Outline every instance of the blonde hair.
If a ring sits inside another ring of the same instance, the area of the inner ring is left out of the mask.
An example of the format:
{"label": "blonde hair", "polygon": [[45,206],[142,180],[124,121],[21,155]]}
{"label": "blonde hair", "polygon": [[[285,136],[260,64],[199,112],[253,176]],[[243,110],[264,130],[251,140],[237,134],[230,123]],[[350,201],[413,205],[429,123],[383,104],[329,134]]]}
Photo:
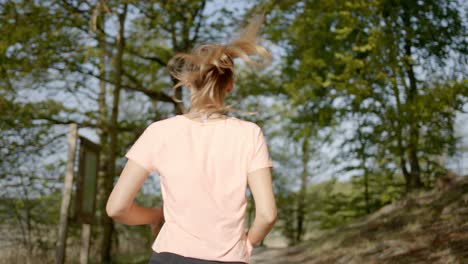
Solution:
{"label": "blonde hair", "polygon": [[[271,55],[269,51],[262,46],[257,44],[258,39],[257,34],[263,21],[263,15],[258,15],[253,17],[245,29],[241,31],[238,37],[227,44],[208,43],[197,46],[189,53],[178,53],[169,61],[168,66],[171,75],[178,82],[173,86],[173,90],[184,86],[192,89],[190,110],[195,109],[200,113],[210,115],[216,112],[240,112],[251,114],[253,112],[247,112],[236,109],[231,106],[224,106],[224,98],[227,92],[227,87],[234,77],[234,59],[240,58],[247,64],[252,66],[261,67],[271,62]],[[259,63],[248,56],[259,55],[261,58],[266,59],[266,63]],[[182,102],[180,99],[174,98],[177,102]]]}

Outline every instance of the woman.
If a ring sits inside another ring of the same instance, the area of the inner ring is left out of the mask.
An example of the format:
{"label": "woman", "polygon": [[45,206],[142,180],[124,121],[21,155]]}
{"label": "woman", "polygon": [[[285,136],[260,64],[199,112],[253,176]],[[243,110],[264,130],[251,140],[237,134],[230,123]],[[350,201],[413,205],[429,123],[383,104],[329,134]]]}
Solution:
{"label": "woman", "polygon": [[[266,236],[276,221],[276,205],[272,188],[271,167],[273,167],[264,136],[260,127],[256,123],[221,114],[225,111],[236,111],[224,105],[224,98],[227,93],[232,91],[234,78],[234,58],[240,58],[248,64],[259,65],[249,55],[257,55],[270,61],[270,53],[257,43],[256,35],[262,23],[262,16],[255,19],[241,32],[240,36],[227,45],[213,44],[205,44],[196,48],[190,53],[177,54],[168,64],[173,78],[179,82],[173,88],[186,87],[191,90],[191,107],[188,113],[153,122],[148,126],[125,155],[128,160],[108,200],[106,210],[108,215],[120,223],[131,225],[149,224],[153,227],[164,222],[152,246],[152,253],[149,263],[250,263],[250,258],[254,245]],[[164,208],[143,208],[133,203],[135,195],[149,174],[155,171],[159,174]],[[244,231],[247,184],[253,194],[256,211],[254,222],[248,231]]]}

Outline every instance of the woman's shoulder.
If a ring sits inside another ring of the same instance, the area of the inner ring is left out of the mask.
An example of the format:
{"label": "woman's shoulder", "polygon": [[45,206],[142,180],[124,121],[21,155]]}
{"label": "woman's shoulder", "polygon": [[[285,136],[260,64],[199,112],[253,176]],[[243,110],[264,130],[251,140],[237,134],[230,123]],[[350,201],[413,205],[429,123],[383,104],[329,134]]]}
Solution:
{"label": "woman's shoulder", "polygon": [[172,116],[171,116],[157,120],[153,121],[151,125],[158,126],[162,126],[167,125],[172,122],[176,122],[178,115],[174,115]]}
{"label": "woman's shoulder", "polygon": [[153,120],[148,126],[149,129],[151,130],[155,130],[160,131],[171,127],[171,123],[174,123],[176,119],[175,116],[171,116],[169,117],[157,120]]}
{"label": "woman's shoulder", "polygon": [[234,122],[240,126],[250,129],[256,129],[260,127],[254,122],[247,120],[232,116],[232,117],[229,118],[234,121]]}

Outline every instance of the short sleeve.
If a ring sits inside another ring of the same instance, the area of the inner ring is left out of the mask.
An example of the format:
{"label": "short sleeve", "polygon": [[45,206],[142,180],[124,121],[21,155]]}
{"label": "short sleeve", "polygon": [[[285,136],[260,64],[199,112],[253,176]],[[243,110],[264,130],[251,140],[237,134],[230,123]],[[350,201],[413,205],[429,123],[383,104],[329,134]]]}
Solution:
{"label": "short sleeve", "polygon": [[269,154],[268,146],[266,140],[260,127],[256,126],[253,143],[254,142],[253,154],[251,160],[250,160],[247,172],[249,173],[255,170],[266,167],[273,167],[273,164],[271,158]]}
{"label": "short sleeve", "polygon": [[140,165],[146,169],[147,171],[152,172],[156,170],[153,162],[156,145],[158,139],[158,135],[154,132],[157,132],[155,128],[153,123],[146,127],[142,134],[140,135],[125,155],[125,157],[132,160]]}

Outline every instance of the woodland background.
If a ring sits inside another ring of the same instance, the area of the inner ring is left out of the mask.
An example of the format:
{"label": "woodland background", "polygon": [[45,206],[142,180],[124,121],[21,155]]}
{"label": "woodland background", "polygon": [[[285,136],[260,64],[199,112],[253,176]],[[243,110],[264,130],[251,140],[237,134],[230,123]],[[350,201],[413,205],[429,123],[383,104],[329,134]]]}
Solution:
{"label": "woodland background", "polygon": [[[91,257],[95,263],[114,263],[119,259],[126,263],[136,263],[148,256],[153,238],[147,226],[124,226],[112,222],[105,214],[105,202],[126,160],[123,156],[148,123],[182,113],[190,106],[187,91],[178,90],[174,95],[166,64],[174,53],[191,50],[197,44],[214,41],[225,43],[243,26],[254,13],[265,12],[265,22],[261,32],[262,43],[273,52],[273,64],[264,70],[248,69],[238,62],[235,86],[226,103],[245,110],[260,112],[256,117],[238,117],[258,123],[265,133],[274,164],[273,177],[278,209],[278,220],[269,238],[282,241],[278,245],[291,247],[330,229],[339,227],[372,213],[411,194],[434,189],[437,180],[450,170],[463,175],[467,174],[468,128],[468,67],[467,2],[462,0],[359,0],[249,1],[187,0],[136,1],[62,0],[24,1],[0,0],[0,216],[2,257],[11,263],[35,260],[53,261],[67,151],[66,138],[69,123],[77,123],[81,134],[101,145],[97,210],[92,230]],[[137,197],[137,203],[146,206],[161,206],[158,175],[151,175]],[[77,258],[80,238],[80,226],[70,224],[67,258]],[[249,221],[253,221],[254,205],[249,193]],[[177,103],[172,96],[185,100],[183,104]]]}

